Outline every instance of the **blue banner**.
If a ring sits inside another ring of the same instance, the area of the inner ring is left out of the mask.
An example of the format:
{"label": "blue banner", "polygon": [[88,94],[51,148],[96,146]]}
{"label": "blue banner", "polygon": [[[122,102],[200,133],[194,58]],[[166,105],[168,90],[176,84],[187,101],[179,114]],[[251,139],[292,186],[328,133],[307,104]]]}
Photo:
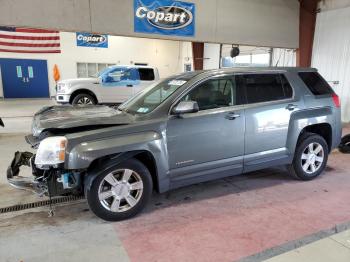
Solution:
{"label": "blue banner", "polygon": [[187,36],[195,36],[195,4],[186,2],[167,0],[134,0],[134,32],[166,35]]}
{"label": "blue banner", "polygon": [[77,46],[92,47],[104,48],[108,48],[108,35],[100,34],[96,34],[80,32],[77,32],[76,35]]}

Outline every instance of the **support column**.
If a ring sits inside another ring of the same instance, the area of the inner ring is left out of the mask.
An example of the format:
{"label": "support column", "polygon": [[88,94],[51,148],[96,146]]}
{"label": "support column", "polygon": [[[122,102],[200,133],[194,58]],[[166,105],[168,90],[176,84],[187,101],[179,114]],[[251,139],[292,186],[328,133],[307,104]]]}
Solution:
{"label": "support column", "polygon": [[314,35],[316,20],[317,8],[319,0],[299,0],[300,4],[299,30],[299,47],[297,50],[297,66],[305,67],[309,67],[311,64],[312,52]]}
{"label": "support column", "polygon": [[192,42],[192,48],[193,58],[194,70],[203,70],[204,56],[204,43],[196,42]]}

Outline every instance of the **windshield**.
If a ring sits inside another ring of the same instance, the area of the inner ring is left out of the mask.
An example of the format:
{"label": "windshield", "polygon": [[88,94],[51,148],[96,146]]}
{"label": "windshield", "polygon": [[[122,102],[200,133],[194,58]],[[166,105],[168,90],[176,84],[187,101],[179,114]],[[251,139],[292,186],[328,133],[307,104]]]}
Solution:
{"label": "windshield", "polygon": [[156,108],[171,95],[181,86],[185,84],[187,80],[180,79],[176,77],[172,77],[165,80],[149,87],[145,89],[135,96],[120,106],[119,109],[134,114],[146,114],[152,111]]}

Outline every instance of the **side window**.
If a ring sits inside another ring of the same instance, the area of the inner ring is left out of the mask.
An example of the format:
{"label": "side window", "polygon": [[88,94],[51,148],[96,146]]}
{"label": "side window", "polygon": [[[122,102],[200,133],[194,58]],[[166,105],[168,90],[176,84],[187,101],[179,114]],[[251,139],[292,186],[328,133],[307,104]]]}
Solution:
{"label": "side window", "polygon": [[298,74],[301,79],[311,92],[315,95],[320,95],[331,94],[334,92],[333,91],[328,83],[316,72],[299,72]]}
{"label": "side window", "polygon": [[155,80],[154,70],[151,68],[140,68],[138,69],[139,73],[141,82],[142,81],[151,81]]}
{"label": "side window", "polygon": [[204,82],[199,85],[189,92],[182,100],[185,101],[196,101],[198,104],[200,110],[205,110],[242,104],[243,101],[241,92],[237,92],[237,89],[233,77],[229,77],[225,78],[217,79],[212,79]]}
{"label": "side window", "polygon": [[293,96],[293,91],[290,85],[284,75],[280,74],[247,74],[238,76],[238,84],[246,87],[247,101],[249,103],[256,103],[272,101],[280,100],[289,98]]}
{"label": "side window", "polygon": [[117,68],[108,73],[105,80],[108,83],[118,82],[132,80],[137,80],[137,72],[135,69]]}

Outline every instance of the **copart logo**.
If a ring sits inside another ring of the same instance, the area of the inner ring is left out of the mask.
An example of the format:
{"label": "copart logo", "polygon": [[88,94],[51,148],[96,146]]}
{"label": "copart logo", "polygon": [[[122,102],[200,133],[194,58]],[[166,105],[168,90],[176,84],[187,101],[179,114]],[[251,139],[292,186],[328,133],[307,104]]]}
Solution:
{"label": "copart logo", "polygon": [[94,34],[88,35],[79,34],[77,37],[78,42],[79,41],[82,41],[88,44],[99,44],[103,43],[107,41],[107,37],[103,35]]}
{"label": "copart logo", "polygon": [[143,19],[147,19],[150,24],[161,29],[171,30],[183,28],[192,23],[193,19],[192,13],[188,10],[184,8],[176,6],[166,6],[158,7],[153,10],[149,10],[146,6],[140,6],[136,11],[136,17]]}

